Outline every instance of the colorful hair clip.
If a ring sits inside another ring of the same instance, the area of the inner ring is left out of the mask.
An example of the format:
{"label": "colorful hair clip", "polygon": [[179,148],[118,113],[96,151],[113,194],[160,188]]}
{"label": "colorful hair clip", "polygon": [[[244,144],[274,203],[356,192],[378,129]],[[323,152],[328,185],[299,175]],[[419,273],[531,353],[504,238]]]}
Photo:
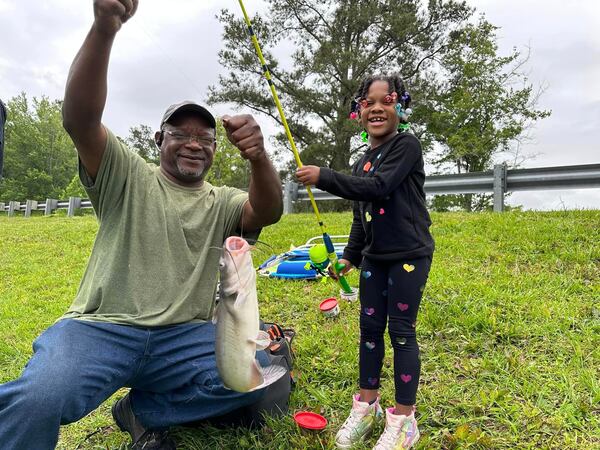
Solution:
{"label": "colorful hair clip", "polygon": [[386,104],[390,104],[395,103],[397,102],[398,94],[395,92],[393,92],[385,96],[383,102]]}
{"label": "colorful hair clip", "polygon": [[358,112],[360,111],[360,107],[358,101],[360,100],[357,98],[353,100],[352,99],[351,105],[349,118],[354,120],[358,118]]}
{"label": "colorful hair clip", "polygon": [[411,99],[410,95],[407,90],[402,94],[401,99],[402,103],[407,106],[410,103]]}
{"label": "colorful hair clip", "polygon": [[[396,92],[392,92],[390,93],[385,95],[382,101],[382,103],[386,105],[390,105],[396,103],[398,98],[398,94]],[[369,105],[369,100],[368,100],[364,98],[359,98],[361,99],[357,99],[358,105],[363,109],[367,108]]]}

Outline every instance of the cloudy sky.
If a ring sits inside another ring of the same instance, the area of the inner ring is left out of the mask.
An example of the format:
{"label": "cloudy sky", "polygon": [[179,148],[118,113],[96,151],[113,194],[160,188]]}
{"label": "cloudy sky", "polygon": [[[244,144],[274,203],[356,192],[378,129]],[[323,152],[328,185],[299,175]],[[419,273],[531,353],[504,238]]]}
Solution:
{"label": "cloudy sky", "polygon": [[[505,55],[514,47],[525,52],[528,46],[532,53],[526,67],[533,85],[546,87],[538,107],[552,110],[552,116],[538,123],[531,133],[533,139],[522,148],[523,155],[537,155],[525,162],[524,167],[539,167],[599,163],[600,157],[600,4],[597,0],[468,0],[490,21],[499,27],[500,51]],[[109,75],[109,95],[103,121],[118,134],[126,136],[131,125],[145,124],[157,127],[165,106],[187,98],[205,100],[207,86],[216,84],[220,68],[216,57],[221,45],[222,29],[214,14],[223,6],[239,14],[238,1],[192,0],[140,0],[139,12],[119,33],[113,50]],[[62,98],[69,67],[93,20],[92,0],[52,0],[28,2],[20,0],[0,0],[0,98],[6,101],[24,91],[29,97],[45,95],[52,99]],[[535,209],[600,208],[600,189],[515,193],[508,202]],[[251,15],[265,6],[258,0],[246,0],[245,5]],[[260,120],[267,134],[275,130],[265,117]],[[226,104],[215,108],[217,114],[231,112]]]}

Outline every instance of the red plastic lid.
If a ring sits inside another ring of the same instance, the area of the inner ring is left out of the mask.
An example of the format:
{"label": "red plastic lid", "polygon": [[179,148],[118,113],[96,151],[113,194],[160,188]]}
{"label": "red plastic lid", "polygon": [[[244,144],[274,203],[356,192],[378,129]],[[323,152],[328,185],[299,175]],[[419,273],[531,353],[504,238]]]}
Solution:
{"label": "red plastic lid", "polygon": [[299,426],[306,429],[317,430],[321,430],[325,428],[327,424],[327,420],[322,416],[316,413],[310,412],[299,412],[294,415],[294,419]]}
{"label": "red plastic lid", "polygon": [[323,311],[328,311],[334,308],[338,305],[336,298],[331,297],[333,298],[328,298],[324,300],[320,303],[320,310]]}

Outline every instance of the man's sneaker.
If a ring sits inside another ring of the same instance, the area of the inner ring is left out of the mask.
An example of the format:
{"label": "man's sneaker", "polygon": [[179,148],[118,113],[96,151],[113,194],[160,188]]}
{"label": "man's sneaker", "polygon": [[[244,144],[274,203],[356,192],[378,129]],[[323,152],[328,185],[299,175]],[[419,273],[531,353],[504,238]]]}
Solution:
{"label": "man's sneaker", "polygon": [[169,437],[167,430],[147,430],[137,419],[132,411],[129,393],[126,396],[116,402],[113,406],[111,411],[114,419],[117,425],[121,430],[130,434],[132,441],[131,450],[176,450],[175,442]]}
{"label": "man's sneaker", "polygon": [[406,450],[412,448],[419,439],[420,435],[414,415],[414,407],[412,413],[408,416],[394,414],[395,407],[386,409],[386,425],[384,431],[373,450]]}
{"label": "man's sneaker", "polygon": [[383,412],[379,404],[379,398],[372,404],[359,401],[359,393],[353,396],[353,406],[350,414],[336,435],[336,448],[348,449],[365,439],[371,432],[374,426],[383,416]]}

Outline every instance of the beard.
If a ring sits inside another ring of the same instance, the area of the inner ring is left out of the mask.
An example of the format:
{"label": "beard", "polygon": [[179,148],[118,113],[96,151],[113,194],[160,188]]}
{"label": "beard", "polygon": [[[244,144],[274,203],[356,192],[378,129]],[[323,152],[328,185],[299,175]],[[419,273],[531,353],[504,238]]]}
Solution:
{"label": "beard", "polygon": [[177,178],[181,179],[182,181],[191,182],[203,180],[210,166],[207,166],[205,161],[196,168],[192,168],[184,166],[177,157],[175,165],[179,176]]}
{"label": "beard", "polygon": [[182,176],[196,178],[196,179],[201,178],[204,173],[205,169],[204,165],[195,170],[188,169],[183,167],[178,161],[176,165],[178,171]]}

